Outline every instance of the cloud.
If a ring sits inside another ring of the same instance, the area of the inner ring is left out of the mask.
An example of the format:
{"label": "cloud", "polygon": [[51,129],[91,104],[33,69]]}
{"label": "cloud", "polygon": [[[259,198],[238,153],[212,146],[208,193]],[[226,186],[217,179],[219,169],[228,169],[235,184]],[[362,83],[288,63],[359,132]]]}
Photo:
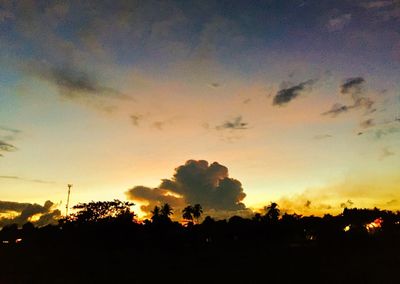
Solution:
{"label": "cloud", "polygon": [[0,157],[3,156],[2,152],[12,152],[17,150],[17,148],[15,146],[0,140]]}
{"label": "cloud", "polygon": [[0,201],[0,215],[18,214],[14,217],[0,217],[0,228],[6,225],[15,223],[21,226],[27,222],[32,221],[31,218],[36,215],[40,215],[39,220],[32,223],[40,226],[57,223],[57,218],[60,217],[61,213],[59,210],[54,208],[54,203],[47,199],[43,206],[35,203],[24,203],[5,201]]}
{"label": "cloud", "polygon": [[340,86],[340,90],[341,94],[346,95],[350,95],[350,99],[352,100],[352,104],[344,105],[339,103],[335,103],[331,108],[331,109],[327,111],[322,113],[322,115],[331,115],[333,118],[340,114],[345,113],[353,109],[361,109],[365,110],[365,114],[369,114],[377,110],[373,106],[375,102],[369,97],[363,96],[364,90],[365,79],[361,77],[353,77],[345,80],[344,83]]}
{"label": "cloud", "polygon": [[2,126],[0,126],[0,130],[14,134],[18,134],[22,132],[21,131],[17,129],[10,128]]}
{"label": "cloud", "polygon": [[131,121],[134,126],[139,126],[139,123],[143,116],[141,115],[131,115],[130,117]]}
{"label": "cloud", "polygon": [[278,105],[280,106],[285,105],[297,97],[308,88],[310,88],[315,82],[315,80],[308,80],[297,85],[279,90],[275,96],[273,100],[273,105]]}
{"label": "cloud", "polygon": [[366,128],[367,128],[375,126],[375,123],[373,119],[370,119],[363,121],[360,123],[360,127],[365,129]]}
{"label": "cloud", "polygon": [[233,119],[235,120],[231,121],[227,121],[221,125],[217,126],[216,129],[219,130],[227,129],[236,130],[241,130],[248,129],[247,124],[248,126],[248,123],[242,122],[242,117],[240,116],[237,117]]}
{"label": "cloud", "polygon": [[141,202],[146,202],[147,204],[141,206],[141,211],[149,213],[156,205],[158,206],[164,203],[169,203],[172,207],[177,208],[184,207],[185,203],[183,198],[180,196],[174,195],[169,191],[164,189],[156,188],[151,188],[143,186],[136,186],[125,193],[129,199],[135,200]]}
{"label": "cloud", "polygon": [[200,203],[205,210],[224,211],[242,211],[248,209],[242,202],[246,195],[243,191],[242,185],[239,181],[228,176],[228,169],[224,166],[216,162],[210,164],[204,160],[189,160],[184,164],[175,169],[175,173],[171,179],[163,179],[160,185],[156,188],[151,188],[140,186],[134,187],[126,192],[128,199],[147,202],[148,206],[143,206],[144,211],[148,213],[152,206],[166,202],[179,207],[183,207],[187,204],[193,204]]}
{"label": "cloud", "polygon": [[340,204],[340,207],[343,208],[348,208],[353,206],[354,204],[355,203],[350,200],[347,200],[347,201]]}
{"label": "cloud", "polygon": [[391,156],[396,155],[396,153],[390,150],[389,147],[385,147],[384,149],[383,147],[380,158],[382,160],[386,158]]}
{"label": "cloud", "polygon": [[336,214],[342,212],[344,207],[374,208],[375,206],[382,209],[398,210],[398,204],[387,204],[387,200],[400,200],[400,179],[396,171],[387,172],[382,170],[380,174],[376,170],[370,173],[358,174],[354,172],[341,180],[330,183],[324,186],[307,189],[301,193],[283,196],[279,199],[275,200],[278,204],[282,212],[295,213],[306,215],[315,214],[313,215]]}
{"label": "cloud", "polygon": [[103,97],[119,99],[130,99],[128,96],[115,89],[102,84],[98,78],[94,74],[84,71],[80,68],[71,64],[58,66],[42,62],[33,61],[23,67],[27,71],[31,74],[49,82],[54,85],[59,89],[60,93],[70,98],[84,97],[89,98]]}
{"label": "cloud", "polygon": [[400,128],[396,127],[387,127],[389,128],[384,128],[376,130],[375,132],[375,136],[378,140],[379,139],[387,135],[398,133],[400,132]]}
{"label": "cloud", "polygon": [[216,82],[214,82],[209,85],[209,86],[213,88],[217,88],[221,86],[220,83]]}
{"label": "cloud", "polygon": [[55,182],[51,181],[47,181],[38,179],[33,179],[25,178],[17,176],[10,176],[2,175],[1,177],[0,175],[0,179],[11,179],[24,181],[37,183],[48,184],[52,184]]}
{"label": "cloud", "polygon": [[326,26],[328,30],[328,31],[333,32],[342,30],[343,28],[349,24],[352,18],[352,14],[348,13],[329,19],[329,20]]}
{"label": "cloud", "polygon": [[353,77],[355,78],[350,78],[346,79],[344,83],[341,86],[341,93],[344,94],[352,94],[352,95],[361,93],[362,91],[363,84],[365,83],[365,79],[361,77]]}
{"label": "cloud", "polygon": [[329,110],[321,114],[324,115],[330,115],[334,117],[342,113],[348,112],[349,108],[348,106],[337,103],[333,105],[330,110]]}

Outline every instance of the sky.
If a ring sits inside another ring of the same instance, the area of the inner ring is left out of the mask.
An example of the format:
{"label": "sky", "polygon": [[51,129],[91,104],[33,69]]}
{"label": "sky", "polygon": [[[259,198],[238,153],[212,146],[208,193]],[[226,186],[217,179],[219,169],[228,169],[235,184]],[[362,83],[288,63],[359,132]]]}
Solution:
{"label": "sky", "polygon": [[178,209],[187,204],[200,203],[211,213],[247,214],[275,200],[283,211],[307,214],[339,213],[345,207],[376,207],[392,210],[400,209],[400,201],[400,0],[353,0],[177,1],[32,1],[0,0],[0,214],[4,223],[23,215],[23,211],[37,206],[22,220],[64,214],[68,184],[73,184],[70,203],[115,199],[130,200],[136,203],[135,212],[143,216],[155,205],[168,201]]}

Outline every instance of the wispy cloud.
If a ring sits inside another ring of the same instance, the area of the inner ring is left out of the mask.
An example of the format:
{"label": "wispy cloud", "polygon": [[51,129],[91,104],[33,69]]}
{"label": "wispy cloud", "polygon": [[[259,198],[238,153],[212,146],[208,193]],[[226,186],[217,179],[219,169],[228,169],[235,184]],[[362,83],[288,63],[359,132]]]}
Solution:
{"label": "wispy cloud", "polygon": [[138,114],[135,114],[130,116],[131,121],[134,126],[139,126],[140,124],[141,119],[142,121],[143,116]]}
{"label": "wispy cloud", "polygon": [[373,119],[370,119],[363,121],[360,123],[360,127],[366,129],[364,128],[369,128],[375,126],[375,123]]}
{"label": "wispy cloud", "polygon": [[381,152],[380,159],[382,160],[388,157],[396,155],[396,153],[390,150],[389,147],[384,147]]}
{"label": "wispy cloud", "polygon": [[362,91],[363,84],[365,83],[365,79],[361,77],[353,77],[355,78],[350,78],[346,79],[344,83],[341,86],[341,93],[344,94],[349,94],[353,95],[360,94]]}
{"label": "wispy cloud", "polygon": [[248,123],[242,121],[242,116],[238,116],[231,121],[227,121],[220,125],[215,128],[218,130],[228,129],[233,130],[241,130],[248,129]]}
{"label": "wispy cloud", "polygon": [[347,78],[344,82],[340,87],[340,93],[345,96],[350,96],[352,103],[347,105],[336,103],[332,106],[330,110],[322,113],[322,115],[331,115],[333,118],[340,114],[345,113],[351,110],[356,109],[363,109],[366,115],[373,112],[377,109],[372,108],[375,102],[370,98],[364,95],[364,91],[365,79],[361,77],[354,77],[352,78]]}
{"label": "wispy cloud", "polygon": [[275,105],[282,106],[287,104],[294,99],[310,88],[312,87],[312,86],[315,82],[315,80],[310,80],[303,82],[288,88],[284,88],[278,91],[276,95],[274,96],[273,101],[273,105]]}
{"label": "wispy cloud", "polygon": [[4,155],[2,154],[5,152],[12,152],[17,150],[17,148],[15,146],[0,140],[0,157]]}
{"label": "wispy cloud", "polygon": [[348,112],[349,108],[348,106],[337,103],[333,105],[330,110],[327,111],[322,113],[322,115],[330,115],[334,117],[342,113]]}
{"label": "wispy cloud", "polygon": [[26,178],[18,176],[14,176],[2,175],[1,177],[0,175],[0,179],[8,179],[24,181],[29,182],[45,184],[52,184],[56,182],[52,181],[49,181],[37,179],[34,179]]}
{"label": "wispy cloud", "polygon": [[25,64],[23,68],[31,74],[49,82],[57,87],[62,95],[64,95],[70,98],[84,97],[89,98],[97,98],[102,97],[118,99],[126,99],[130,100],[131,98],[118,90],[103,84],[97,77],[96,75],[85,71],[81,68],[72,64],[58,66],[54,64],[45,63],[43,62],[33,61],[28,64]]}

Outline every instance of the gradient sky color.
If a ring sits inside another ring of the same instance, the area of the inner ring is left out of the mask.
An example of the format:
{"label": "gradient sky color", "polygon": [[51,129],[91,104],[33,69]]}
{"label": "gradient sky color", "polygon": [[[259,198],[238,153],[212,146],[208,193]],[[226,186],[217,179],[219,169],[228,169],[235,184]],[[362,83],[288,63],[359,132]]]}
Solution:
{"label": "gradient sky color", "polygon": [[71,203],[95,200],[126,199],[125,191],[137,185],[157,187],[162,179],[171,178],[175,168],[192,159],[219,163],[229,168],[229,176],[240,181],[247,196],[243,201],[248,207],[259,208],[275,200],[282,208],[305,214],[340,211],[345,204],[396,210],[400,207],[400,8],[399,0],[374,1],[369,0],[205,1],[3,1],[0,8],[0,200],[43,203],[47,198],[64,206],[68,182],[74,184]]}

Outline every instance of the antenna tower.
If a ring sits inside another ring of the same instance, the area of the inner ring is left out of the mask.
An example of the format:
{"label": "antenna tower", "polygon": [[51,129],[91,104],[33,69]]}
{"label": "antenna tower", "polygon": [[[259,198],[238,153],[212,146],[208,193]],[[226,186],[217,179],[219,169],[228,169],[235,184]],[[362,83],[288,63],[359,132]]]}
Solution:
{"label": "antenna tower", "polygon": [[68,216],[69,200],[70,198],[70,192],[72,185],[73,184],[69,184],[67,185],[68,187],[68,193],[67,197],[66,210],[66,219]]}

